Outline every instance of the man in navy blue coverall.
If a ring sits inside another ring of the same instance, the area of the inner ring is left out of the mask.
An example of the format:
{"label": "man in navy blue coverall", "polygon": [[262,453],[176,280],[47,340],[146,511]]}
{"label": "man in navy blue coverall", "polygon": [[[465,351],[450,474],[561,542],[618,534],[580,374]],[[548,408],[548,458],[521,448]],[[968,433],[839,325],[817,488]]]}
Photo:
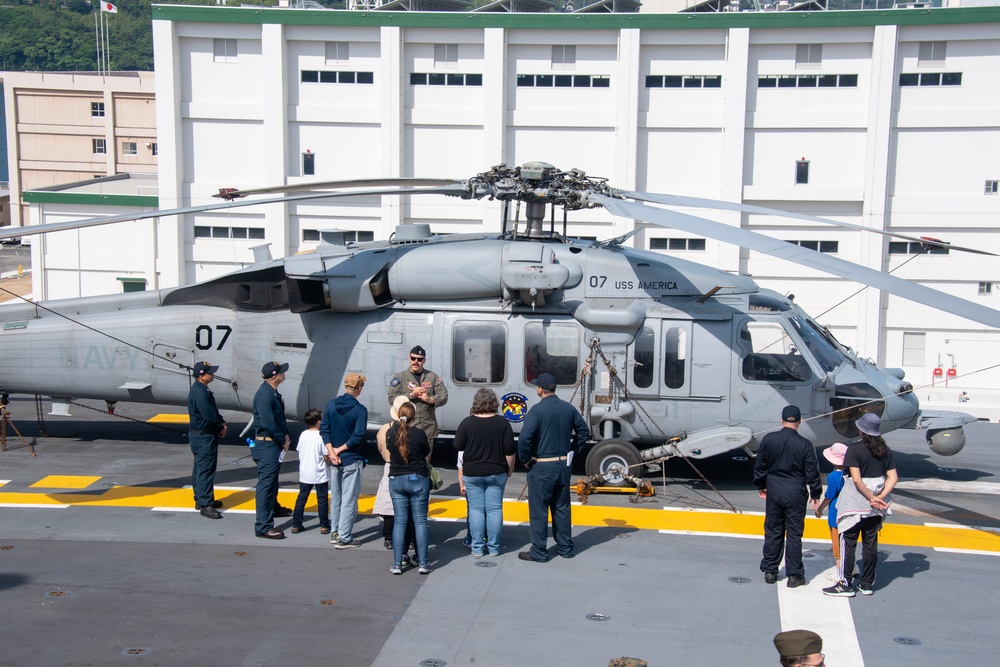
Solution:
{"label": "man in navy blue coverall", "polygon": [[766,583],[773,584],[777,579],[777,571],[784,551],[787,586],[793,588],[806,584],[801,545],[807,501],[807,485],[814,508],[818,506],[822,493],[816,454],[812,443],[797,432],[801,422],[801,413],[798,407],[789,405],[782,410],[782,430],[764,435],[757,453],[753,480],[760,497],[766,499],[763,556],[760,566]]}
{"label": "man in navy blue coverall", "polygon": [[263,382],[253,398],[253,409],[255,436],[251,449],[252,456],[258,467],[258,479],[256,487],[256,511],[255,534],[259,537],[269,539],[284,539],[284,532],[274,528],[274,517],[291,516],[292,510],[277,505],[277,499],[280,465],[279,458],[283,450],[287,450],[290,444],[283,399],[276,389],[284,379],[289,365],[271,361],[262,366]]}
{"label": "man in navy blue coverall", "polygon": [[559,556],[570,558],[575,554],[571,531],[570,479],[571,473],[568,458],[570,452],[579,450],[588,440],[590,433],[587,425],[575,407],[555,396],[556,380],[554,376],[546,373],[539,376],[533,383],[541,401],[527,412],[518,440],[518,456],[528,469],[528,493],[531,549],[517,554],[521,560],[543,562],[548,561],[547,540],[548,515],[551,510],[553,535]]}
{"label": "man in navy blue coverall", "polygon": [[202,361],[195,364],[192,370],[195,381],[190,388],[188,400],[189,424],[189,442],[194,458],[192,477],[192,485],[196,507],[204,517],[212,519],[222,519],[222,514],[217,511],[223,504],[214,498],[214,481],[217,467],[219,438],[226,436],[227,424],[219,412],[213,394],[207,387],[214,379],[214,375],[219,367]]}

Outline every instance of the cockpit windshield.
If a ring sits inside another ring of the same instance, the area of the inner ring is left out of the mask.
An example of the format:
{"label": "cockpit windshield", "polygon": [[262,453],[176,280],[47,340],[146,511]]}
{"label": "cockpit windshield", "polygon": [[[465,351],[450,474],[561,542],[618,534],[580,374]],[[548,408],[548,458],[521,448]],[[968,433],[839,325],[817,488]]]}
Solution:
{"label": "cockpit windshield", "polygon": [[828,373],[834,370],[844,362],[845,358],[812,323],[798,315],[791,315],[789,319],[805,345],[824,371]]}

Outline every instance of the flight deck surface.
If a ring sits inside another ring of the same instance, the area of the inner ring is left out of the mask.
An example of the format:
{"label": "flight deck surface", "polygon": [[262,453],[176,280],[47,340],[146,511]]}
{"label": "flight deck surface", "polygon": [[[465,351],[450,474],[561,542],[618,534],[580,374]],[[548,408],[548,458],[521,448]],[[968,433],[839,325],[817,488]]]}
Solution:
{"label": "flight deck surface", "polygon": [[[759,569],[763,504],[750,483],[750,463],[725,456],[695,463],[724,499],[680,461],[668,461],[664,475],[649,473],[658,495],[633,504],[628,494],[597,494],[572,510],[577,557],[536,564],[517,560],[528,539],[523,470],[506,485],[503,554],[498,558],[474,559],[462,545],[465,529],[452,449],[441,440],[433,456],[446,481],[429,508],[432,573],[422,577],[412,568],[392,577],[378,519],[369,513],[382,468],[371,442],[355,536],[365,544],[357,550],[336,551],[318,528],[312,501],[303,534],[289,534],[290,519],[276,520],[288,537],[278,542],[253,537],[255,465],[234,432],[220,448],[217,496],[224,504],[222,521],[205,520],[193,508],[190,486],[191,456],[181,424],[142,424],[157,413],[153,405],[118,404],[118,418],[73,405],[71,417],[46,416],[42,437],[31,400],[13,399],[0,465],[0,588],[3,592],[0,665],[194,664],[207,665],[331,664],[340,665],[606,665],[613,657],[632,656],[657,665],[778,664],[771,637],[781,629],[811,628],[823,635],[828,665],[992,664],[1000,644],[994,631],[1000,605],[993,589],[1000,552],[1000,424],[969,425],[967,447],[951,459],[933,455],[916,431],[889,434],[900,476],[894,513],[884,528],[874,597],[828,598],[820,593],[833,566],[825,520],[807,520],[805,551],[807,587],[766,586]],[[291,453],[281,469],[281,503],[291,507],[297,492],[297,462]],[[240,429],[247,416],[228,412],[232,432]],[[16,427],[39,455],[35,458],[12,429]]]}

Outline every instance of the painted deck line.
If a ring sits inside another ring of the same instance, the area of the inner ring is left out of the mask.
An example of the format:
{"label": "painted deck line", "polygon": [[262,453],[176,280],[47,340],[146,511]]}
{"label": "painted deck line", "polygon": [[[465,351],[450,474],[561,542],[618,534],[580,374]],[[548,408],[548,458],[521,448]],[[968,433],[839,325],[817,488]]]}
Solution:
{"label": "painted deck line", "polygon": [[[750,513],[665,511],[660,509],[603,507],[584,505],[573,509],[573,525],[622,529],[666,531],[678,534],[726,535],[759,538],[763,533],[763,516]],[[190,487],[180,488],[116,486],[84,493],[0,492],[0,505],[20,507],[61,506],[104,506],[158,508],[162,511],[192,508]],[[883,527],[879,542],[889,545],[952,549],[1000,553],[1000,532],[952,525],[902,525],[889,522]],[[438,498],[432,496],[429,512],[430,519],[463,520],[467,514],[466,501],[460,498]],[[224,490],[217,487],[217,498],[223,501],[225,509],[252,512],[255,506],[254,489]],[[829,539],[826,520],[809,517],[806,521],[804,540],[825,544]],[[523,501],[507,500],[504,504],[505,521],[522,524],[528,523],[528,504]],[[298,490],[288,489],[279,492],[280,503],[288,508],[294,506]],[[363,495],[359,500],[359,512],[371,514],[375,496]],[[318,511],[312,500],[305,511]]]}
{"label": "painted deck line", "polygon": [[73,506],[68,504],[48,503],[22,503],[0,502],[0,507],[15,508],[25,508],[48,509],[65,509]]}
{"label": "painted deck line", "polygon": [[950,548],[943,548],[937,547],[933,550],[940,552],[977,555],[1000,556],[1000,552],[977,550],[960,549]]}
{"label": "painted deck line", "polygon": [[936,479],[923,479],[919,480],[900,481],[895,488],[903,490],[934,491],[977,494],[1000,495],[1000,483],[978,482],[958,482]]}
{"label": "painted deck line", "polygon": [[834,566],[823,569],[828,559],[803,559],[807,581],[806,586],[790,589],[786,587],[784,578],[776,583],[781,627],[782,631],[807,628],[819,634],[823,639],[823,652],[830,660],[830,665],[848,665],[863,667],[864,663],[848,598],[836,598],[823,595],[822,589],[830,584],[826,577],[828,573],[836,571]]}

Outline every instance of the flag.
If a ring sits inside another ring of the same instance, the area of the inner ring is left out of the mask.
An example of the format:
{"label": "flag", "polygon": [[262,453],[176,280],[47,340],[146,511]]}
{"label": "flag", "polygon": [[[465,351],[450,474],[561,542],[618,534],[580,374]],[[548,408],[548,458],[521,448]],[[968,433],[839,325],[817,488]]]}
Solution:
{"label": "flag", "polygon": [[103,2],[101,6],[102,12],[111,13],[117,13],[118,11],[117,6],[109,2]]}

